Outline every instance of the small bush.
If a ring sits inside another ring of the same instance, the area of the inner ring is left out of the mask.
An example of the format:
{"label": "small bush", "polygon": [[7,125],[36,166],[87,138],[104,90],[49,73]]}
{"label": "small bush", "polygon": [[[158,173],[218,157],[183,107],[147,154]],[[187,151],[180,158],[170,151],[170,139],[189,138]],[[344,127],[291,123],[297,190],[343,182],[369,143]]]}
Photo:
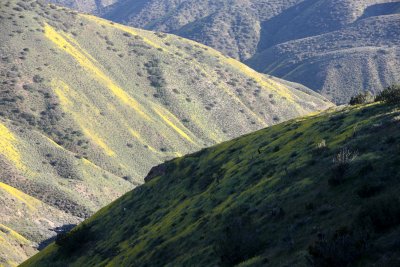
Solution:
{"label": "small bush", "polygon": [[33,77],[33,81],[36,83],[40,83],[44,81],[44,77],[43,79],[40,75],[34,75]]}
{"label": "small bush", "polygon": [[56,237],[55,242],[65,254],[69,255],[75,252],[81,248],[93,238],[93,234],[91,231],[90,227],[85,224],[84,223],[81,227],[69,233],[61,233]]}
{"label": "small bush", "polygon": [[317,143],[315,147],[312,151],[313,156],[320,156],[324,154],[325,152],[329,150],[327,146],[326,141],[327,140],[323,139],[321,141]]}
{"label": "small bush", "polygon": [[374,99],[371,93],[370,92],[366,92],[364,93],[360,93],[352,97],[351,98],[349,103],[350,105],[354,105],[370,103],[374,101]]}
{"label": "small bush", "polygon": [[221,266],[233,266],[246,260],[256,255],[262,248],[262,243],[256,231],[257,227],[254,226],[250,218],[238,213],[227,217],[221,233],[217,237],[215,249],[216,254],[220,257]]}
{"label": "small bush", "polygon": [[347,148],[342,148],[336,155],[333,159],[332,176],[329,180],[329,184],[333,186],[335,186],[341,184],[349,167],[351,162],[352,162],[357,158],[358,154],[356,151],[353,151]]}
{"label": "small bush", "polygon": [[353,266],[352,264],[356,262],[365,252],[367,248],[368,235],[362,232],[350,230],[345,227],[338,229],[330,238],[323,234],[319,234],[318,239],[309,247],[308,251],[310,256],[309,260],[313,266],[322,267],[334,267]]}
{"label": "small bush", "polygon": [[381,184],[363,184],[357,191],[357,195],[361,198],[368,198],[372,197],[376,195],[381,191],[382,191],[383,187]]}
{"label": "small bush", "polygon": [[377,232],[383,232],[393,227],[400,225],[400,201],[399,197],[392,195],[384,196],[377,199],[373,200],[362,208],[358,215],[358,223],[364,228],[373,228]]}
{"label": "small bush", "polygon": [[375,99],[375,101],[381,101],[388,104],[399,104],[400,102],[400,85],[392,85],[385,89],[379,94],[377,96]]}

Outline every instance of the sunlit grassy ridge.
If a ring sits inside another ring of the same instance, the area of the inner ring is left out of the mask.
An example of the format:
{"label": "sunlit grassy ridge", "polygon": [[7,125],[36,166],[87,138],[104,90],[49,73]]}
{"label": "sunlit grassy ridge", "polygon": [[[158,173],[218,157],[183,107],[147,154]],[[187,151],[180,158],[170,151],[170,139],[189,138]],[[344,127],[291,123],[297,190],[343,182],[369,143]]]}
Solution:
{"label": "sunlit grassy ridge", "polygon": [[[55,235],[54,228],[65,225],[78,223],[82,218],[94,212],[114,199],[127,189],[132,188],[130,183],[104,170],[83,158],[79,159],[72,153],[66,150],[38,132],[34,131],[26,131],[25,127],[11,125],[10,121],[3,121],[2,128],[0,158],[1,171],[0,194],[0,223],[17,231],[20,235],[29,240],[26,244],[21,242],[12,235],[5,236],[6,241],[0,243],[0,263],[10,266],[9,260],[16,264],[37,252],[37,248],[41,242]],[[11,158],[9,151],[12,143],[15,154],[21,156]],[[32,142],[37,144],[33,147]]]}
{"label": "sunlit grassy ridge", "polygon": [[52,234],[52,228],[68,223],[78,223],[80,220],[64,213],[10,186],[0,182],[0,202],[1,204],[0,211],[2,218],[2,223],[0,223],[0,266],[16,266],[22,261],[36,252],[37,243],[31,240],[39,240],[49,238]]}
{"label": "sunlit grassy ridge", "polygon": [[[29,252],[29,247],[33,245],[30,241],[26,239],[11,229],[1,224],[0,225],[0,256],[3,258],[7,258],[7,260],[0,262],[0,266],[17,266],[19,262],[23,260],[28,257],[31,253],[24,251],[27,247]],[[30,250],[33,251],[32,247]]]}
{"label": "sunlit grassy ridge", "polygon": [[[66,224],[76,221],[76,217],[84,218],[141,183],[150,168],[164,161],[294,117],[325,109],[333,105],[326,99],[296,84],[286,85],[250,70],[242,64],[226,57],[211,48],[175,36],[134,29],[91,16],[80,14],[70,10],[48,5],[41,1],[21,1],[13,0],[2,3],[0,10],[0,80],[0,181],[60,211],[66,219],[61,221]],[[44,224],[35,225],[46,234],[32,236],[30,240],[39,243],[55,232],[45,231],[48,227]],[[29,235],[29,230],[17,231],[23,236]],[[8,225],[4,219],[0,217],[0,223]],[[53,225],[60,227],[61,219]]]}
{"label": "sunlit grassy ridge", "polygon": [[[57,244],[53,244],[26,262],[22,266],[244,266],[309,266],[314,262],[316,266],[397,266],[399,262],[398,238],[400,234],[399,179],[400,111],[398,107],[375,104],[367,106],[358,106],[293,120],[208,148],[196,153],[172,160],[154,168],[146,178],[147,182],[101,210]],[[337,160],[339,153],[349,153],[344,173],[337,173],[342,167]]]}
{"label": "sunlit grassy ridge", "polygon": [[9,160],[19,169],[24,170],[25,168],[21,161],[21,156],[16,147],[15,148],[16,139],[12,133],[10,132],[6,126],[0,123],[0,153]]}

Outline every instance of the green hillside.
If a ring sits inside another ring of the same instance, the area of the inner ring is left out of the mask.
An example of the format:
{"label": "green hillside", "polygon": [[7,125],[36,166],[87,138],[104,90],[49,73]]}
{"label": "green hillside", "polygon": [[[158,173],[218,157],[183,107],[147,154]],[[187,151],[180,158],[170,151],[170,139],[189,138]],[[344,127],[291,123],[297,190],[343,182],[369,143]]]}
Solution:
{"label": "green hillside", "polygon": [[400,157],[400,111],[398,107],[379,104],[372,105],[350,107],[285,122],[165,163],[152,169],[146,179],[146,183],[101,210],[69,234],[58,238],[57,244],[53,244],[20,266],[258,266],[399,266],[400,208],[399,189]]}
{"label": "green hillside", "polygon": [[[37,200],[48,214],[18,204],[7,200],[16,196],[0,195],[10,215],[0,217],[0,223],[32,242],[32,249],[26,250],[31,255],[56,233],[52,229],[80,221],[141,183],[150,168],[162,162],[276,123],[331,107],[331,103],[321,96],[302,86],[259,74],[246,66],[210,48],[176,36],[135,29],[63,8],[48,4],[44,1],[11,1],[1,2],[0,10],[0,182]],[[0,264],[19,261],[8,253],[0,253]],[[14,251],[21,259],[25,257],[22,252]]]}

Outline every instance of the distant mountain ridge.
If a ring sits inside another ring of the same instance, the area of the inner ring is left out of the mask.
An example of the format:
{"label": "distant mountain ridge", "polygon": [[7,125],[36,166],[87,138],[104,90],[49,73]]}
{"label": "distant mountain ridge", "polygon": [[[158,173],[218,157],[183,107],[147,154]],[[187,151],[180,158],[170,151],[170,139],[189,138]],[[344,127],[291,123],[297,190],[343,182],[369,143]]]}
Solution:
{"label": "distant mountain ridge", "polygon": [[[285,1],[281,0],[268,1],[264,0],[235,1],[219,0],[214,1],[206,0],[142,0],[138,1],[128,0],[121,0],[98,11],[100,15],[111,20],[140,28],[173,33],[206,44],[263,72],[303,84],[338,103],[346,103],[354,93],[363,90],[376,92],[389,85],[400,81],[398,74],[400,69],[399,50],[399,28],[392,17],[399,17],[400,2],[396,0],[296,0]],[[391,32],[390,35],[374,35],[378,38],[372,48],[370,43],[364,41],[360,35],[370,35],[381,31]],[[352,37],[352,41],[347,44],[349,49],[345,51],[338,45],[343,38]],[[334,38],[324,40],[318,36],[330,33]],[[332,50],[323,50],[327,42],[333,42]],[[294,53],[281,49],[283,45],[300,52]],[[350,69],[355,69],[355,73],[348,76]],[[386,56],[382,57],[378,50],[383,50]],[[350,48],[358,51],[351,53]],[[342,66],[341,70],[334,66]],[[358,27],[356,31],[348,32]],[[303,79],[308,75],[310,79]]]}
{"label": "distant mountain ridge", "polygon": [[51,2],[55,4],[72,8],[82,12],[97,14],[101,12],[107,7],[119,1],[120,0],[52,0],[46,2]]}

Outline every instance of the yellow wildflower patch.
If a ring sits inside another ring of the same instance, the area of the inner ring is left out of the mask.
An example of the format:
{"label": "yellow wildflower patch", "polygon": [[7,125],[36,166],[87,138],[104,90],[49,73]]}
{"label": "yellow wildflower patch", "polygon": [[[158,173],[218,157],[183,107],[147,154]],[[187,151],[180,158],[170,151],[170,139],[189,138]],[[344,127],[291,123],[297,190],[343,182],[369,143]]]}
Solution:
{"label": "yellow wildflower patch", "polygon": [[2,154],[6,159],[10,161],[20,170],[26,170],[26,168],[21,159],[20,153],[19,152],[15,145],[17,142],[17,140],[12,132],[4,125],[0,123],[0,154]]}
{"label": "yellow wildflower patch", "polygon": [[179,121],[173,114],[164,108],[160,106],[155,106],[154,104],[153,109],[160,118],[169,126],[174,130],[182,137],[193,144],[197,144],[189,137],[189,135],[185,133],[185,130],[189,132],[189,130],[182,124]]}
{"label": "yellow wildflower patch", "polygon": [[[31,210],[40,205],[40,201],[22,192],[15,188],[4,183],[0,182],[0,190],[2,190],[6,192],[8,194],[14,197],[20,201],[26,204],[29,209],[31,209]],[[0,226],[1,228],[1,223]]]}
{"label": "yellow wildflower patch", "polygon": [[[100,64],[96,61],[94,61],[93,57],[89,57],[87,52],[83,50],[78,46],[77,47],[76,42],[72,43],[67,40],[63,35],[59,33],[53,28],[49,25],[45,23],[44,31],[45,29],[45,36],[62,50],[72,56],[79,64],[96,78],[100,83],[104,85],[123,103],[127,105],[133,109],[138,113],[145,119],[150,120],[150,117],[143,111],[144,109],[139,102],[138,102],[121,88],[104,73],[101,69],[96,66],[96,64]],[[71,37],[67,38],[71,40]]]}

